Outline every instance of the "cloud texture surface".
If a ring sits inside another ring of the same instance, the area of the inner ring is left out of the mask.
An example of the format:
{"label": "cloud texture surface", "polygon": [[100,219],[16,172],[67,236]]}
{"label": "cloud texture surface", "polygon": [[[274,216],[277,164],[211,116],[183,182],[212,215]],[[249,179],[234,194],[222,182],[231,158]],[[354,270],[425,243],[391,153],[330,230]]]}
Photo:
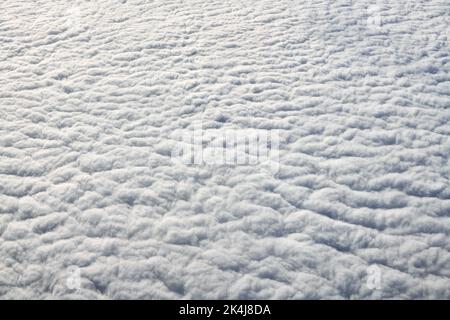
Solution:
{"label": "cloud texture surface", "polygon": [[[171,0],[25,1],[2,0],[0,7],[0,299],[92,298],[97,299],[194,299],[429,298],[450,298],[450,127],[449,2],[443,0],[411,1],[189,0]],[[208,128],[274,130],[280,133],[279,166],[275,173],[258,166],[186,165],[170,158],[179,130],[190,130],[199,121]],[[381,278],[376,288],[368,285],[373,266]],[[68,285],[76,267],[79,286]]]}

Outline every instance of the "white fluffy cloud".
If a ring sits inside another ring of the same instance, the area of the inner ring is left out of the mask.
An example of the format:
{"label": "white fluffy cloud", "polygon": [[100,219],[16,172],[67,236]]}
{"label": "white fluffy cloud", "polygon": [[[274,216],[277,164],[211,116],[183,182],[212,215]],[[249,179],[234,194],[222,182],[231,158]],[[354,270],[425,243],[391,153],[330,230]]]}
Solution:
{"label": "white fluffy cloud", "polygon": [[[166,299],[177,298],[214,299],[409,298],[450,298],[450,156],[449,5],[446,1],[297,1],[201,0],[171,1],[74,1],[68,8],[65,1],[3,1],[0,5],[0,283],[0,299],[61,298]],[[212,130],[279,130],[280,146],[277,173],[258,166],[185,165],[169,158],[180,133],[193,129],[199,121]],[[367,286],[370,265],[380,272],[379,287]]]}

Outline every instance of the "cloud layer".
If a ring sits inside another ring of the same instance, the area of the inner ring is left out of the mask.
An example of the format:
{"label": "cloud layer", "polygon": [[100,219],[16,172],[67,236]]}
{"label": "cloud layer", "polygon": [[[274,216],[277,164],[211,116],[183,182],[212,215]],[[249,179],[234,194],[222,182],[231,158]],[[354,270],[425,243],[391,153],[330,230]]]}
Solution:
{"label": "cloud layer", "polygon": [[[76,1],[18,1],[5,0],[0,7],[0,299],[38,298],[186,299],[437,298],[450,298],[450,98],[448,1],[293,1],[122,0]],[[276,173],[254,166],[187,165],[170,160],[179,130],[191,130],[198,123],[219,130],[239,129],[280,130],[279,166]],[[372,266],[380,272],[379,288],[367,286]],[[79,283],[69,282],[76,267]]]}

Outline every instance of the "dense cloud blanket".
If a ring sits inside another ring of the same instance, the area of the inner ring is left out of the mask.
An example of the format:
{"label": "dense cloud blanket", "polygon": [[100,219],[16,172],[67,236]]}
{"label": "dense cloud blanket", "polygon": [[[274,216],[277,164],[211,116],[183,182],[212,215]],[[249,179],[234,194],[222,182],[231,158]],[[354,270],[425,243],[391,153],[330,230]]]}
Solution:
{"label": "dense cloud blanket", "polygon": [[[209,298],[214,299],[268,298],[275,299],[345,298],[450,298],[450,97],[449,2],[445,0],[316,1],[300,0],[2,0],[0,4],[0,299],[100,298],[129,299]],[[238,143],[228,144],[227,131],[243,137],[277,137],[264,145],[272,150],[265,161],[198,161],[194,159],[203,148],[227,146],[244,154],[252,153]]]}

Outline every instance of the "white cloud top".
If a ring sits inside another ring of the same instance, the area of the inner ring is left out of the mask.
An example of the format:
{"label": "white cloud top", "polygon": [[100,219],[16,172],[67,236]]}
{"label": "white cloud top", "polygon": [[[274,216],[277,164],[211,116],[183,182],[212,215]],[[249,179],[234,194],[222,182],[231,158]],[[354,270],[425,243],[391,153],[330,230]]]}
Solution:
{"label": "white cloud top", "polygon": [[[450,298],[450,78],[448,1],[386,1],[216,0],[154,1],[126,0],[30,1],[3,0],[0,9],[0,299],[99,298],[126,299],[186,299],[437,298]],[[276,172],[259,163],[251,165],[192,165],[171,159],[172,152],[199,123],[207,130],[254,130],[280,133]]]}

